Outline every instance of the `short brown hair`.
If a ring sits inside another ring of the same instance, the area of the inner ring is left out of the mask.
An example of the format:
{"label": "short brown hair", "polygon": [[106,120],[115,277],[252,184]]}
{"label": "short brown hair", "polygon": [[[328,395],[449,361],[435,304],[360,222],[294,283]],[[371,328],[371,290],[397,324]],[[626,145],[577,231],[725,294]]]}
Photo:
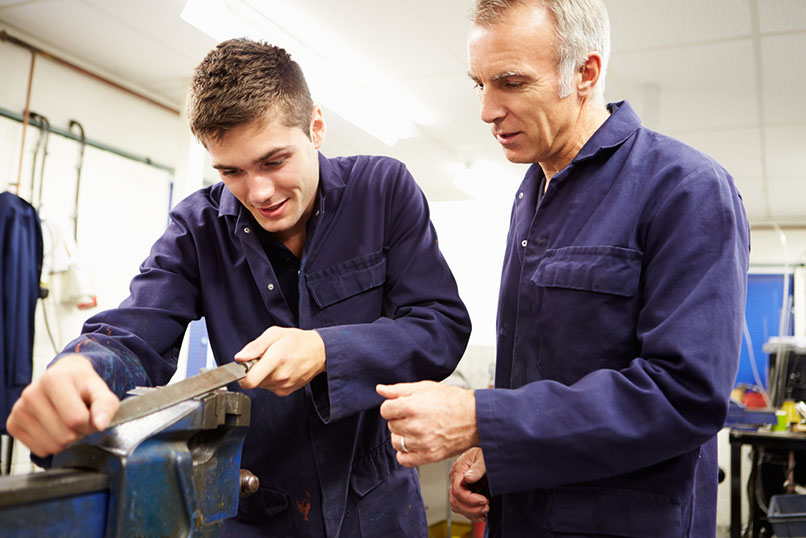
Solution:
{"label": "short brown hair", "polygon": [[269,113],[279,114],[282,123],[289,127],[299,126],[308,137],[312,115],[313,103],[302,69],[284,49],[260,41],[238,38],[221,42],[206,56],[193,73],[188,102],[188,114],[191,131],[203,143],[206,139],[219,140],[232,128],[246,123],[270,121]]}

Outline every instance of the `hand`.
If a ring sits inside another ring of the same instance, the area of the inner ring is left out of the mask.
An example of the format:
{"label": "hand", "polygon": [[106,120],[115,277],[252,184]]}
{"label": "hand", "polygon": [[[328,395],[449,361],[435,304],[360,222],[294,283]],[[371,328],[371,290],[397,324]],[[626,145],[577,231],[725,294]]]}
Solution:
{"label": "hand", "polygon": [[257,358],[260,359],[240,382],[241,387],[249,389],[258,387],[268,389],[280,396],[286,396],[307,384],[320,373],[326,371],[326,358],[324,342],[318,332],[311,330],[303,330],[295,328],[287,328],[272,326],[238,352],[234,357],[236,361],[242,362]]}
{"label": "hand", "polygon": [[485,521],[489,510],[489,499],[482,494],[473,492],[470,488],[486,475],[486,467],[481,448],[475,447],[462,454],[454,463],[449,474],[451,486],[449,492],[449,498],[451,509],[455,512],[465,516],[472,521]]}
{"label": "hand", "polygon": [[96,372],[87,358],[77,354],[63,356],[56,362],[36,381],[24,389],[20,397],[14,405],[6,423],[9,434],[21,441],[37,456],[44,457],[58,452],[84,435],[105,429],[118,408],[120,401]]}
{"label": "hand", "polygon": [[393,446],[397,449],[397,461],[408,468],[441,460],[458,454],[479,443],[475,409],[475,391],[428,381],[413,383],[402,383],[394,385],[379,385],[375,388],[379,394],[387,399],[380,408],[381,415],[388,420]]}

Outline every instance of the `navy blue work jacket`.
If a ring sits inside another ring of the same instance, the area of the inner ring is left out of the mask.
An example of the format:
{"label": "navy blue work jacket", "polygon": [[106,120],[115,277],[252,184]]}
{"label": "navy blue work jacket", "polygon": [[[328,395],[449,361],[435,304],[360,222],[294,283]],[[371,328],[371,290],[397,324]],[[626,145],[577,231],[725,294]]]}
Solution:
{"label": "navy blue work jacket", "polygon": [[65,350],[85,353],[119,396],[134,385],[164,385],[175,371],[178,351],[188,322],[204,315],[215,360],[226,364],[246,344],[272,325],[317,329],[325,343],[328,371],[286,398],[261,389],[246,391],[252,399],[251,423],[243,451],[242,465],[260,478],[260,491],[241,501],[238,517],[225,521],[225,535],[287,537],[427,536],[426,518],[416,473],[397,464],[385,420],[379,416],[376,384],[444,378],[453,371],[466,346],[470,330],[468,314],[458,295],[455,281],[440,252],[424,196],[405,167],[393,159],[377,157],[326,158],[320,155],[320,185],[300,265],[298,325],[284,298],[273,269],[256,233],[249,213],[221,183],[202,189],[181,202],[171,214],[171,223],[131,283],[131,296],[116,309],[89,318],[80,337]]}
{"label": "navy blue work jacket", "polygon": [[715,436],[724,423],[739,356],[749,253],[749,229],[741,199],[729,174],[712,159],[679,142],[642,127],[632,108],[624,102],[609,106],[611,115],[568,166],[553,177],[538,207],[538,188],[544,176],[539,165],[531,166],[515,196],[501,282],[497,328],[496,389],[476,391],[478,426],[492,497],[488,526],[491,537],[592,536],[703,538],[715,535],[717,468]]}
{"label": "navy blue work jacket", "polygon": [[2,307],[0,311],[0,433],[6,433],[5,422],[13,406],[25,387],[31,382],[36,304],[39,298],[43,255],[43,243],[40,219],[35,208],[18,196],[9,192],[0,192],[0,291],[2,295]]}

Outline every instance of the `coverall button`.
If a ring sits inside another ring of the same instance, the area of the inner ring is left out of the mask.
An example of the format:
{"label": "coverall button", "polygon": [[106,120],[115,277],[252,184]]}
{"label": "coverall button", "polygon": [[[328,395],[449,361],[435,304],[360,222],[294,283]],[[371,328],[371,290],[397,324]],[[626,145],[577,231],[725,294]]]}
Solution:
{"label": "coverall button", "polygon": [[527,240],[523,240],[521,243],[522,248],[523,247],[526,247],[528,243],[528,241]]}
{"label": "coverall button", "polygon": [[518,195],[518,199],[522,199],[524,195],[523,191],[522,193],[521,191]]}
{"label": "coverall button", "polygon": [[273,283],[269,283],[267,286],[268,290],[271,291],[273,290],[275,286],[274,285]]}
{"label": "coverall button", "polygon": [[250,228],[248,227],[244,227],[243,231],[248,234],[251,232]]}

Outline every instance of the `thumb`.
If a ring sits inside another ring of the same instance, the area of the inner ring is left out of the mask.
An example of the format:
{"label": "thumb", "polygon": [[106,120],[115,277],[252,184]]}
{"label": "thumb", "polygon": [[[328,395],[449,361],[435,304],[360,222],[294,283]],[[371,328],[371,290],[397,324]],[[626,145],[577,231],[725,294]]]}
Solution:
{"label": "thumb", "polygon": [[100,431],[105,429],[117,411],[120,403],[115,394],[111,392],[105,382],[97,376],[87,380],[84,390],[83,398],[89,405],[91,421],[92,425],[96,430]]}
{"label": "thumb", "polygon": [[464,483],[471,484],[477,482],[483,475],[474,467],[472,467],[464,473],[462,480]]}
{"label": "thumb", "polygon": [[247,344],[239,351],[234,355],[234,359],[238,361],[245,361],[261,357],[271,345],[282,337],[282,331],[272,330],[276,327],[270,327],[255,339]]}

